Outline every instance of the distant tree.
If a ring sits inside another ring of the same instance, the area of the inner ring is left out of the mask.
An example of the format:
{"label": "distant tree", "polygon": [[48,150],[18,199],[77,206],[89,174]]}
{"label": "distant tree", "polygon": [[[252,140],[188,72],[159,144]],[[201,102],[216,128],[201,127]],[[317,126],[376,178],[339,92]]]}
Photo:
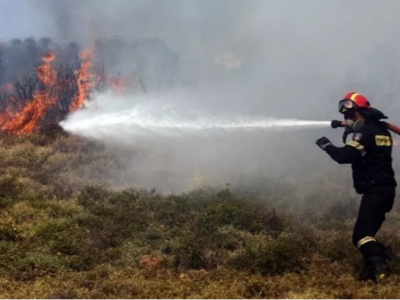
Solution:
{"label": "distant tree", "polygon": [[44,38],[39,39],[39,42],[38,43],[40,47],[46,49],[50,49],[50,47],[53,43],[51,39],[51,38],[44,37]]}
{"label": "distant tree", "polygon": [[16,39],[12,39],[11,43],[13,47],[18,47],[22,45],[22,43],[21,39],[15,38]]}

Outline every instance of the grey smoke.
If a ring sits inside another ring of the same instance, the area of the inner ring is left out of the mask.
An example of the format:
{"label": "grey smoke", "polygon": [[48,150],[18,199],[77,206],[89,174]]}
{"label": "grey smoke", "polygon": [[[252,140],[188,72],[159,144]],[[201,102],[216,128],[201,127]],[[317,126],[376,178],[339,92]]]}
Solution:
{"label": "grey smoke", "polygon": [[[400,22],[397,16],[400,9],[400,3],[395,0],[389,0],[382,2],[358,0],[351,1],[335,0],[322,1],[314,0],[297,1],[289,0],[254,0],[250,2],[242,0],[118,0],[100,3],[95,0],[78,1],[34,0],[30,2],[36,13],[46,13],[54,25],[37,34],[50,36],[57,40],[67,42],[72,40],[87,44],[94,36],[118,36],[131,40],[140,37],[156,37],[164,40],[171,49],[179,54],[184,74],[197,82],[214,82],[217,95],[231,89],[229,102],[221,100],[217,102],[241,109],[247,108],[255,111],[285,115],[289,113],[287,107],[296,105],[296,116],[325,115],[324,111],[336,109],[336,100],[346,91],[342,86],[351,80],[352,88],[359,88],[366,80],[367,73],[374,70],[371,64],[379,65],[383,58],[398,68],[398,49],[397,28]],[[220,67],[226,53],[230,53],[241,65],[240,70]],[[381,91],[375,94],[370,87],[362,87],[364,91],[380,103],[386,95]],[[384,52],[379,53],[381,48],[393,48],[394,54],[387,58]],[[391,71],[383,67],[385,71],[378,80],[382,84],[386,75],[392,75]],[[242,96],[246,95],[246,108]],[[216,103],[214,99],[208,102]]]}
{"label": "grey smoke", "polygon": [[[383,110],[394,123],[399,121],[398,88],[400,66],[398,37],[400,2],[396,0],[377,1],[367,0],[303,0],[251,0],[125,0],[103,1],[91,0],[33,0],[29,2],[31,10],[23,22],[29,23],[29,35],[37,37],[48,36],[60,43],[75,41],[81,44],[89,44],[93,38],[102,36],[123,38],[131,42],[144,37],[161,39],[179,58],[179,78],[191,95],[181,104],[216,116],[225,113],[315,120],[327,120],[340,117],[336,110],[337,101],[347,92],[356,91],[365,93],[374,105]],[[223,182],[238,177],[239,173],[252,174],[257,172],[269,176],[282,175],[294,177],[299,182],[305,171],[311,174],[322,165],[336,170],[334,163],[326,162],[327,158],[314,144],[315,139],[325,134],[337,144],[341,144],[341,131],[313,129],[294,133],[239,135],[235,137],[199,139],[172,143],[167,140],[132,141],[132,147],[147,147],[158,154],[146,162],[132,159],[132,165],[141,170],[141,176],[133,172],[135,179],[146,185],[158,185],[168,189],[175,187],[185,178],[192,176],[196,166],[201,166],[204,177]],[[136,64],[130,53],[118,54],[120,60],[112,66],[117,71]],[[12,26],[5,28],[2,21],[0,29],[0,37],[10,38],[10,33],[23,34]],[[23,0],[14,0],[7,4],[13,7],[13,24],[17,24],[18,12],[15,8]],[[176,175],[172,183],[156,176],[170,172]],[[0,19],[6,13],[0,8]],[[43,26],[44,21],[52,26]]]}

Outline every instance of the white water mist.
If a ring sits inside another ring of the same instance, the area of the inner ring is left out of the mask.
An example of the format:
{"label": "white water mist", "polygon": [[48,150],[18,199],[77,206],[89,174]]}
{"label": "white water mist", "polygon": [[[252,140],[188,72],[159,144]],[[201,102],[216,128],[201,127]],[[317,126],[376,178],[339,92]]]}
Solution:
{"label": "white water mist", "polygon": [[95,137],[100,139],[110,137],[114,137],[123,134],[131,136],[146,136],[155,134],[165,136],[178,136],[193,135],[216,134],[229,132],[250,131],[264,131],[274,129],[292,129],[304,127],[326,127],[330,125],[330,121],[320,121],[306,120],[265,118],[233,115],[217,116],[212,116],[201,113],[192,112],[178,113],[179,107],[176,107],[156,101],[146,101],[140,104],[127,106],[126,102],[118,102],[115,98],[112,102],[108,97],[107,101],[100,101],[87,109],[76,112],[60,125],[67,131],[85,136]]}
{"label": "white water mist", "polygon": [[290,119],[276,119],[270,118],[262,119],[258,118],[234,117],[228,119],[214,118],[200,118],[192,120],[186,120],[175,117],[167,117],[162,118],[138,115],[135,111],[118,114],[106,114],[99,116],[81,120],[77,120],[71,119],[61,124],[65,130],[83,135],[87,134],[92,136],[99,135],[111,135],[116,132],[125,131],[135,135],[145,135],[151,133],[166,135],[200,134],[209,133],[215,133],[227,131],[246,131],[267,130],[275,128],[315,127],[325,127],[330,125],[330,121],[314,121]]}

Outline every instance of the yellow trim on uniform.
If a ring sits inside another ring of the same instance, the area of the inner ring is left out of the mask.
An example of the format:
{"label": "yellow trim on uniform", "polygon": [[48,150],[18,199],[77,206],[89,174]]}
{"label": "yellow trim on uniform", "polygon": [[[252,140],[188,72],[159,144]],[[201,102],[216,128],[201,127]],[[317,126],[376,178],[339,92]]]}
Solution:
{"label": "yellow trim on uniform", "polygon": [[355,101],[355,98],[360,94],[357,93],[355,93],[349,98],[353,101]]}
{"label": "yellow trim on uniform", "polygon": [[366,155],[366,151],[363,145],[362,145],[358,142],[353,140],[347,143],[348,146],[351,146],[355,148],[360,151],[362,156]]}
{"label": "yellow trim on uniform", "polygon": [[376,135],[375,138],[375,142],[377,146],[391,146],[392,144],[391,138],[388,136],[380,135]]}
{"label": "yellow trim on uniform", "polygon": [[369,242],[376,241],[376,239],[375,238],[370,236],[367,236],[362,239],[358,241],[357,246],[358,249],[363,245]]}

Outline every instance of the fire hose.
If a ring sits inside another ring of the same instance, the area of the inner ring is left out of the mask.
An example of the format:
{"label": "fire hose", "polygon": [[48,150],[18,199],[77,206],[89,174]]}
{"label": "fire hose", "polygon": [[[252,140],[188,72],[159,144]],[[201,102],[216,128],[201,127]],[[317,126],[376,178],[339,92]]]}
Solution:
{"label": "fire hose", "polygon": [[[400,135],[400,127],[390,123],[382,121],[382,123],[384,123],[386,125],[387,129],[398,135]],[[347,125],[345,121],[333,120],[331,122],[331,127],[333,128],[346,127],[346,125]],[[351,131],[352,130],[345,130],[344,134],[343,135],[343,143],[345,143],[348,135]]]}
{"label": "fire hose", "polygon": [[[386,122],[382,121],[382,123],[386,124],[388,130],[392,131],[393,132],[398,135],[400,135],[400,127],[397,126],[393,124]],[[345,121],[333,120],[332,119],[331,126],[333,128],[345,127],[346,126],[346,122]]]}

